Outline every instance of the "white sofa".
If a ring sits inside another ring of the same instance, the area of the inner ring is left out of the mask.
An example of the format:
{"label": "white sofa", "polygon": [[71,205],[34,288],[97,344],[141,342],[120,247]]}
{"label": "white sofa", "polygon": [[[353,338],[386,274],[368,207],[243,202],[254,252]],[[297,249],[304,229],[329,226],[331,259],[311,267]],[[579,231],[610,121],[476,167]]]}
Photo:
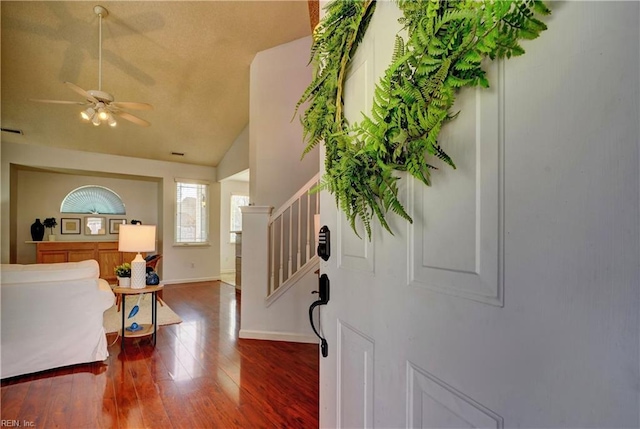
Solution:
{"label": "white sofa", "polygon": [[99,265],[94,259],[80,262],[29,265],[7,264],[0,265],[0,292],[1,310],[0,314],[1,344],[0,379],[70,365],[105,360],[108,356],[106,337],[103,325],[103,313],[115,303],[115,297],[107,282],[99,277]]}

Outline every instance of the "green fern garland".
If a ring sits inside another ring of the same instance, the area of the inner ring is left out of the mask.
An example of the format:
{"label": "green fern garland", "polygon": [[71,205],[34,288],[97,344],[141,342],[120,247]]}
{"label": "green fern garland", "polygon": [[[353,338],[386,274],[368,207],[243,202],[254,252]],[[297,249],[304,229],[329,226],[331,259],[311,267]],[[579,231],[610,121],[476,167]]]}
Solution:
{"label": "green fern garland", "polygon": [[344,213],[357,235],[356,220],[360,218],[370,239],[371,221],[375,215],[383,227],[392,233],[385,217],[389,209],[408,221],[413,222],[398,199],[397,171],[405,171],[430,186],[430,170],[436,168],[428,161],[434,156],[454,168],[455,164],[438,143],[438,136],[443,125],[457,116],[450,111],[459,88],[477,86],[488,87],[489,83],[481,66],[483,58],[508,58],[524,54],[518,40],[536,38],[547,27],[535,15],[549,15],[550,11],[541,0],[460,0],[456,1],[438,0],[423,1],[396,0],[404,15],[400,20],[409,35],[406,41],[397,35],[391,64],[376,87],[371,115],[364,117],[361,123],[350,126],[343,115],[343,89],[348,65],[364,35],[375,9],[375,0],[337,0],[327,5],[327,13],[315,31],[310,60],[315,66],[314,78],[296,106],[296,111],[305,102],[310,102],[301,120],[307,145],[303,156],[322,141],[326,147],[325,174],[320,187],[334,194],[338,206]]}

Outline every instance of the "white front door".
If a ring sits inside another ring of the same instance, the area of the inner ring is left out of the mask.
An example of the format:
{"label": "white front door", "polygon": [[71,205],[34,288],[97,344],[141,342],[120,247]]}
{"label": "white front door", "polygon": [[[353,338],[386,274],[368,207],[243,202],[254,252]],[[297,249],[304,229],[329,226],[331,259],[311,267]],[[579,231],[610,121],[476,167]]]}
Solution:
{"label": "white front door", "polygon": [[[639,124],[639,6],[637,2],[552,2],[553,14],[547,21],[549,28],[539,39],[524,44],[526,55],[489,66],[490,90],[464,89],[457,99],[460,116],[445,128],[440,142],[459,167],[456,171],[444,166],[434,174],[432,188],[406,178],[401,181],[403,200],[415,222],[411,226],[392,214],[388,215],[395,237],[375,225],[371,242],[357,238],[336,208],[333,196],[323,192],[321,220],[332,231],[332,257],[320,265],[331,281],[330,302],[321,308],[322,330],[328,341],[329,357],[320,359],[320,423],[322,427],[418,427],[441,428],[478,427],[638,427],[639,337]],[[345,110],[349,119],[359,121],[359,112],[370,110],[375,81],[389,64],[400,13],[393,2],[378,2],[374,18],[353,62],[346,89]]]}

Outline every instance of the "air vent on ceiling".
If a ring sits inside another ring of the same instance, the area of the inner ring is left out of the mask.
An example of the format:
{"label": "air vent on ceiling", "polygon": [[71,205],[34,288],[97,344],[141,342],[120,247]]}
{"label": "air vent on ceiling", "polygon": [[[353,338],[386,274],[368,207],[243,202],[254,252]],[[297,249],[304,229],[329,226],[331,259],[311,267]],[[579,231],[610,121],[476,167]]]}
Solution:
{"label": "air vent on ceiling", "polygon": [[23,135],[23,131],[18,129],[2,128],[0,128],[0,129],[2,132],[6,132],[16,134]]}

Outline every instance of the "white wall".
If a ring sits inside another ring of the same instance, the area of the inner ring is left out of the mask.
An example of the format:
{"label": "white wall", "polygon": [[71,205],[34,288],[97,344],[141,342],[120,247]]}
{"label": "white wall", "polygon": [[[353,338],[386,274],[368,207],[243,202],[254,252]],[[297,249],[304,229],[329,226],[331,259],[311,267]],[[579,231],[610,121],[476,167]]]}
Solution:
{"label": "white wall", "polygon": [[[17,243],[17,263],[26,264],[36,263],[35,244],[25,242],[31,240],[30,227],[36,218],[44,219],[50,217],[55,217],[59,225],[53,229],[57,241],[118,241],[118,234],[109,234],[108,219],[126,219],[128,223],[133,219],[141,220],[143,224],[159,225],[158,226],[158,236],[162,238],[162,226],[158,224],[158,195],[161,185],[157,181],[99,177],[20,169],[17,173],[17,190],[16,194],[17,212],[16,227]],[[94,185],[107,187],[119,195],[126,207],[126,215],[106,215],[107,224],[106,235],[93,236],[81,234],[67,235],[61,234],[61,218],[78,218],[84,228],[84,215],[60,213],[61,203],[68,193],[79,187],[79,186]],[[45,241],[50,232],[47,228],[44,239]],[[162,248],[161,242],[158,249]]]}
{"label": "white wall", "polygon": [[235,140],[232,145],[227,151],[222,159],[216,168],[218,180],[222,180],[235,174],[243,171],[249,169],[249,125],[247,125],[238,136]]}
{"label": "white wall", "polygon": [[272,207],[277,208],[292,196],[319,171],[319,157],[317,148],[300,160],[305,146],[302,139],[302,127],[297,117],[292,120],[295,105],[311,80],[311,67],[307,66],[312,38],[308,37],[258,53],[251,66],[250,113],[250,198],[253,205],[243,210],[243,242],[241,338],[248,338],[308,342],[316,341],[308,320],[308,308],[315,298],[310,292],[317,288],[317,277],[313,272],[291,287],[270,306],[266,306],[268,249],[267,230],[268,219]]}
{"label": "white wall", "polygon": [[257,205],[279,207],[319,171],[319,161],[317,148],[300,160],[304,147],[302,139],[302,127],[298,117],[293,118],[295,106],[303,92],[311,81],[312,69],[308,64],[311,42],[311,38],[307,37],[258,53],[251,64],[250,121],[250,138],[251,202]]}
{"label": "white wall", "polygon": [[230,180],[225,180],[220,182],[221,190],[220,241],[221,269],[221,273],[235,272],[235,243],[231,243],[230,238],[230,201],[231,195],[249,195],[249,182],[245,182]]}
{"label": "white wall", "polygon": [[[158,238],[163,242],[163,282],[172,283],[218,279],[220,272],[219,222],[220,206],[220,185],[216,181],[216,168],[177,163],[142,159],[69,150],[29,144],[16,144],[3,142],[0,169],[1,204],[0,235],[2,263],[9,263],[11,244],[16,245],[17,239],[16,223],[14,219],[17,215],[17,203],[10,201],[10,188],[17,185],[11,182],[11,164],[33,167],[83,170],[92,174],[105,175],[113,174],[134,175],[161,181],[161,189],[158,197],[162,205],[158,213],[158,221],[163,223],[162,236]],[[173,247],[173,225],[175,202],[175,178],[183,178],[210,181],[210,246],[194,247]]]}

